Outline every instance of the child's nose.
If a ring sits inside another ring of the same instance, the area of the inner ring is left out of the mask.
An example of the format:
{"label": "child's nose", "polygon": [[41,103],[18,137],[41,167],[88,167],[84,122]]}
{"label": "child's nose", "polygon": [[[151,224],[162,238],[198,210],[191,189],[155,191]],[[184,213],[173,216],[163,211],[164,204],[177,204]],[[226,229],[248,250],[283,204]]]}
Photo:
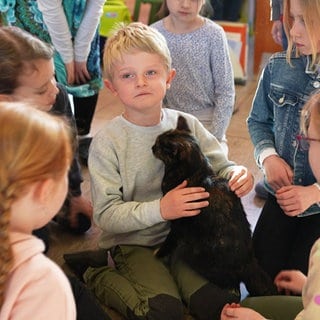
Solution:
{"label": "child's nose", "polygon": [[137,84],[138,86],[142,86],[146,85],[147,81],[146,76],[144,75],[139,75],[141,76],[137,76]]}
{"label": "child's nose", "polygon": [[296,23],[293,23],[292,28],[291,26],[290,33],[291,37],[299,37],[300,35],[299,28]]}

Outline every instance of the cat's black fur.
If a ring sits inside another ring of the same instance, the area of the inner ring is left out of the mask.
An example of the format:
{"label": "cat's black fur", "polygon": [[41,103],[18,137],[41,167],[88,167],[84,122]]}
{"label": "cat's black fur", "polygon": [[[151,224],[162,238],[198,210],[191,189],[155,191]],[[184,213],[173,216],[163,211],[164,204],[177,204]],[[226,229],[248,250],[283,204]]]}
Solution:
{"label": "cat's black fur", "polygon": [[244,282],[249,293],[252,296],[277,294],[277,290],[269,277],[259,266],[254,256],[252,245],[250,225],[246,217],[241,201],[229,188],[227,180],[216,175],[207,159],[201,151],[196,138],[191,134],[185,118],[180,116],[178,120],[177,128],[159,135],[152,149],[155,156],[165,163],[165,171],[162,183],[163,195],[186,179],[189,186],[202,186],[210,193],[209,206],[202,209],[200,214],[192,217],[182,218],[171,221],[171,229],[165,241],[157,253],[158,257],[169,257],[174,260],[181,259],[191,266],[191,268],[213,283],[223,288],[239,288],[240,282]]}

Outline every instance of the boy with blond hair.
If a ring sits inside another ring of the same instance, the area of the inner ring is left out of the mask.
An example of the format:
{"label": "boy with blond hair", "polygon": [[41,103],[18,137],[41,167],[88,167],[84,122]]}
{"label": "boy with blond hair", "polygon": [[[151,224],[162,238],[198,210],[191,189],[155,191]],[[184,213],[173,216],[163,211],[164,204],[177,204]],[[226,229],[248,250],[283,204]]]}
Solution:
{"label": "boy with blond hair", "polygon": [[91,180],[95,223],[102,229],[99,246],[109,251],[115,264],[115,268],[108,266],[97,268],[88,267],[84,274],[84,278],[87,284],[95,293],[101,302],[115,309],[128,319],[183,319],[183,303],[187,304],[191,314],[198,319],[217,319],[223,305],[228,301],[240,301],[239,287],[228,290],[222,289],[209,282],[182,263],[171,265],[155,257],[154,252],[165,239],[170,227],[170,220],[199,214],[202,208],[208,205],[208,194],[202,187],[188,187],[186,180],[163,196],[161,190],[161,183],[164,171],[164,164],[154,157],[151,148],[159,134],[176,127],[178,116],[184,115],[192,132],[197,138],[203,151],[218,174],[229,179],[230,188],[240,197],[248,193],[253,185],[253,177],[245,167],[236,165],[227,159],[220,144],[214,136],[210,134],[194,116],[171,109],[163,108],[162,101],[175,75],[175,70],[171,68],[171,57],[164,37],[156,30],[141,23],[132,23],[126,26],[121,25],[107,43],[104,55],[104,64],[106,77],[105,84],[123,103],[124,109],[122,114],[107,122],[99,133],[94,137],[89,157],[89,169]]}

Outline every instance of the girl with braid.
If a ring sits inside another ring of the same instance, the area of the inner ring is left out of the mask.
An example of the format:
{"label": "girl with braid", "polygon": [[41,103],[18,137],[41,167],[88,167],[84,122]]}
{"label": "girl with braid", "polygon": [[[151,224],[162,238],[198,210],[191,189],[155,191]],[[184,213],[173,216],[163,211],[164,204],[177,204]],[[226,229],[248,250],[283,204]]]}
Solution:
{"label": "girl with braid", "polygon": [[65,198],[68,188],[68,172],[73,156],[70,131],[64,120],[21,103],[0,102],[0,150],[1,155],[0,180],[0,319],[49,319],[72,320],[76,319],[76,308],[69,282],[59,267],[43,254],[44,246],[43,242],[32,234],[33,230],[41,227],[48,223],[60,208]]}

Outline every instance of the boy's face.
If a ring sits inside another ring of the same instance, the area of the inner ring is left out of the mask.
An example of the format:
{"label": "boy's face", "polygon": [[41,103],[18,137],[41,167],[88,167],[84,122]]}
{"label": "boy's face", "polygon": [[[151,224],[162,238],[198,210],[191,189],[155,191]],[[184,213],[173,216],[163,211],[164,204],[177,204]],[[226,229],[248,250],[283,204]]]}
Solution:
{"label": "boy's face", "polygon": [[54,68],[53,61],[51,60],[40,59],[33,62],[36,66],[36,70],[30,69],[23,73],[19,78],[19,86],[15,89],[13,93],[9,98],[14,101],[22,101],[27,102],[41,110],[48,111],[52,108],[53,104],[55,103],[56,97],[59,91],[56,85]]}
{"label": "boy's face", "polygon": [[106,80],[105,84],[112,92],[120,98],[125,107],[125,115],[130,121],[134,117],[144,116],[153,112],[159,112],[162,106],[162,101],[171,82],[175,74],[175,70],[167,71],[164,64],[159,55],[141,52],[130,54],[123,54],[123,60],[119,63],[115,65],[113,75],[113,80],[111,81]]}

